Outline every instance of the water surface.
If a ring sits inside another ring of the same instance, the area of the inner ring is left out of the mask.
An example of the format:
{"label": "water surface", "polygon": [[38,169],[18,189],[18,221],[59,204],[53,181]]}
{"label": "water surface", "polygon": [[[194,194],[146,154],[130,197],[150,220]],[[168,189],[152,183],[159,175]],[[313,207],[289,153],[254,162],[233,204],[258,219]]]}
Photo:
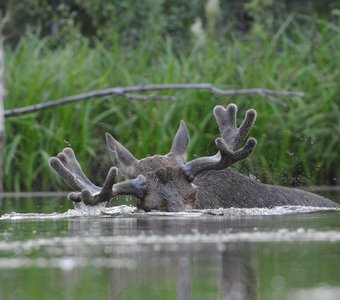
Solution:
{"label": "water surface", "polygon": [[285,207],[270,209],[234,209],[195,211],[180,213],[149,213],[139,212],[132,206],[86,208],[82,207],[75,208],[62,197],[58,198],[35,198],[2,199],[0,219],[0,299],[194,299],[340,299],[340,211],[298,207]]}

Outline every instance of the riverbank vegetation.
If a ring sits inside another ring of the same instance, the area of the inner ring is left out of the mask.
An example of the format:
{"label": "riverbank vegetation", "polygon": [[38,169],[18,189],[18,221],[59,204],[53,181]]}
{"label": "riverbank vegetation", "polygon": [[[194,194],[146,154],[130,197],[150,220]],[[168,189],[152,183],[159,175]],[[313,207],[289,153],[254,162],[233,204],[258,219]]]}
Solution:
{"label": "riverbank vegetation", "polygon": [[[110,164],[105,144],[104,134],[109,131],[139,159],[148,155],[168,153],[180,119],[185,120],[191,135],[189,158],[215,153],[214,139],[218,136],[218,129],[212,113],[213,106],[235,102],[239,107],[240,120],[250,106],[258,111],[258,118],[252,134],[259,142],[252,156],[234,166],[246,174],[251,174],[263,182],[288,185],[338,184],[340,176],[340,84],[340,13],[336,8],[323,14],[294,12],[288,10],[278,18],[274,18],[267,7],[252,1],[244,8],[251,20],[239,30],[236,22],[223,19],[224,14],[209,17],[202,1],[195,14],[182,19],[181,28],[168,28],[171,21],[165,24],[159,19],[148,19],[149,35],[143,24],[140,32],[130,32],[133,27],[116,28],[117,23],[93,23],[91,30],[80,26],[78,19],[69,12],[64,19],[60,17],[59,32],[47,33],[43,26],[34,26],[16,37],[7,30],[8,38],[5,42],[6,109],[16,108],[102,88],[131,85],[206,82],[225,89],[258,88],[305,92],[305,98],[298,97],[273,99],[254,95],[231,97],[221,97],[202,91],[161,92],[161,95],[176,95],[177,101],[130,101],[117,97],[109,97],[71,104],[53,109],[6,119],[5,171],[5,191],[55,190],[66,189],[48,165],[48,158],[69,145],[73,148],[86,174],[98,184],[102,183]],[[180,11],[169,13],[168,17],[185,15]]]}

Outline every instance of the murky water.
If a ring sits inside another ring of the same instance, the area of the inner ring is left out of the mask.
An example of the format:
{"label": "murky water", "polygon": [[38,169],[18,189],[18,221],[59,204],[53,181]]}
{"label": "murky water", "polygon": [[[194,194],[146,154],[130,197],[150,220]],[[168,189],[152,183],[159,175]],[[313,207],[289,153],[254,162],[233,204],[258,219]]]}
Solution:
{"label": "murky water", "polygon": [[[80,207],[75,208],[63,198],[49,198],[2,199],[0,214],[0,299],[180,299],[340,299],[340,210],[328,210],[300,207],[284,207],[272,209],[226,209],[195,211],[180,213],[145,213],[137,211],[134,207],[125,205],[108,208],[101,207],[93,208]],[[332,198],[339,202],[340,194]]]}

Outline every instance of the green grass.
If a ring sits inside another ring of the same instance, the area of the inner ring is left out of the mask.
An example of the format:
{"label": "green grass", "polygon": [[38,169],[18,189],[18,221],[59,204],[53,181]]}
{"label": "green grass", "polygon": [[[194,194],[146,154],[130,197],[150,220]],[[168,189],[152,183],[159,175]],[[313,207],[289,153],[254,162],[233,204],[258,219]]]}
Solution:
{"label": "green grass", "polygon": [[72,147],[85,171],[96,183],[101,183],[110,165],[110,161],[105,148],[104,132],[110,132],[138,158],[158,153],[163,154],[168,152],[180,119],[185,120],[191,135],[189,158],[215,153],[214,139],[219,134],[212,112],[213,107],[218,104],[225,105],[234,101],[239,107],[240,121],[247,108],[254,107],[258,112],[258,119],[252,134],[259,141],[254,155],[236,165],[246,173],[251,173],[262,181],[280,184],[327,184],[339,182],[340,116],[340,24],[318,20],[309,20],[304,17],[304,27],[298,24],[302,16],[292,20],[286,28],[273,37],[265,39],[250,35],[221,42],[210,41],[205,49],[179,50],[170,41],[157,38],[143,42],[136,49],[127,49],[115,42],[104,44],[98,41],[92,46],[85,40],[75,40],[55,49],[51,48],[46,40],[39,40],[33,35],[23,38],[15,49],[5,48],[7,97],[6,109],[20,107],[101,88],[156,83],[168,83],[209,82],[217,86],[228,89],[264,87],[269,89],[302,91],[306,93],[306,98],[280,99],[287,102],[287,107],[280,106],[258,96],[218,97],[207,92],[197,91],[166,92],[162,94],[176,95],[178,102],[132,101],[116,97],[110,97],[83,102],[6,120],[5,175],[5,191],[53,190],[66,189],[59,178],[50,170],[47,159],[67,146]]}

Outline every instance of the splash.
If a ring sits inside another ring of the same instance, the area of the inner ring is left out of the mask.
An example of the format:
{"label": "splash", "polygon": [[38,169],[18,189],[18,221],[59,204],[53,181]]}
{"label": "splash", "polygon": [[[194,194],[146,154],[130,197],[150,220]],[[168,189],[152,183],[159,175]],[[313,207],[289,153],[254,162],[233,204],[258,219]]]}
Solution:
{"label": "splash", "polygon": [[202,213],[206,215],[225,216],[266,216],[281,215],[303,213],[323,212],[330,211],[340,211],[340,208],[319,207],[301,206],[279,206],[271,208],[230,208],[224,209],[226,208],[212,209],[202,210]]}
{"label": "splash", "polygon": [[69,209],[68,211],[61,213],[56,212],[47,214],[43,213],[23,213],[13,212],[0,216],[0,220],[30,220],[53,219],[63,219],[79,217],[94,216],[99,216],[107,214],[113,215],[119,215],[123,216],[133,212],[137,210],[136,208],[129,206],[125,205],[117,206],[110,208],[106,208],[104,203],[99,204],[95,206],[89,206],[81,203],[75,205],[75,209]]}
{"label": "splash", "polygon": [[147,213],[129,205],[124,205],[109,207],[105,207],[105,204],[99,204],[95,206],[88,206],[82,203],[75,205],[75,209],[69,209],[68,211],[61,213],[54,212],[49,214],[41,213],[23,213],[13,212],[0,216],[0,220],[29,220],[52,219],[62,219],[91,216],[103,217],[112,216],[110,217],[144,216],[166,216],[182,218],[191,218],[209,216],[237,217],[248,216],[269,216],[293,214],[303,213],[326,212],[328,211],[339,212],[340,208],[319,207],[297,206],[284,206],[269,208],[226,208],[212,209],[190,210],[179,212],[163,212],[155,211]]}

